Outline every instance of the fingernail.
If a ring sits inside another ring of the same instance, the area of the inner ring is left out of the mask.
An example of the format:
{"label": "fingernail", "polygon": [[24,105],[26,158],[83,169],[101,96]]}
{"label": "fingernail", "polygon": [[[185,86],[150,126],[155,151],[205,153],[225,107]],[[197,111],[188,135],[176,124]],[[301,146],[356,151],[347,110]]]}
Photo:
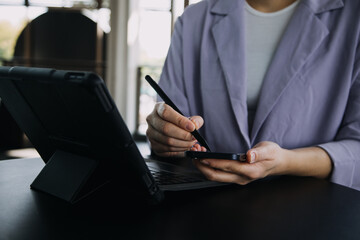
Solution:
{"label": "fingernail", "polygon": [[164,104],[160,104],[158,111],[158,113],[162,118],[163,114],[165,108],[165,105]]}
{"label": "fingernail", "polygon": [[253,152],[252,151],[250,159],[250,163],[254,163],[255,161],[255,153]]}
{"label": "fingernail", "polygon": [[192,117],[187,118],[192,121],[194,123],[195,127],[195,129],[199,129],[198,128],[200,124],[197,118],[193,119]]}
{"label": "fingernail", "polygon": [[199,122],[196,120],[192,120],[195,125],[196,130],[199,126]]}
{"label": "fingernail", "polygon": [[205,165],[210,165],[208,161],[204,160],[201,160],[200,162]]}

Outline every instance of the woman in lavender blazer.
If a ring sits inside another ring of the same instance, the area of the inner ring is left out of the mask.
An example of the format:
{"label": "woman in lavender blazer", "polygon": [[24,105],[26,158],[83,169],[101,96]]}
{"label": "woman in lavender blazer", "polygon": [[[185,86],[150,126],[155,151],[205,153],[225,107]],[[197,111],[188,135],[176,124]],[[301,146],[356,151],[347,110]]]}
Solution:
{"label": "woman in lavender blazer", "polygon": [[[228,152],[247,152],[248,164],[229,160],[206,159],[194,161],[197,166],[210,180],[243,184],[271,175],[287,174],[327,178],[334,182],[360,190],[360,1],[348,0],[301,0],[291,18],[274,54],[263,82],[252,128],[249,130],[246,96],[246,80],[244,22],[244,0],[209,0],[190,6],[178,20],[175,26],[171,44],[160,81],[162,87],[185,115],[192,118],[182,117],[166,104],[158,103],[147,119],[149,126],[147,133],[153,151],[160,156],[183,156],[183,152],[189,149],[205,151],[197,145],[190,132],[196,128],[203,134],[213,151]],[[267,2],[285,3],[294,1],[274,1]]]}

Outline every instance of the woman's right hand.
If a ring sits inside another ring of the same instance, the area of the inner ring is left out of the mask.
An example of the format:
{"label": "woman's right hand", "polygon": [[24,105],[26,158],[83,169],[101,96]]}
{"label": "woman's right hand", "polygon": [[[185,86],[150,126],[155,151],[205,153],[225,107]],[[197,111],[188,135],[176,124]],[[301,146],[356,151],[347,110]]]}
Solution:
{"label": "woman's right hand", "polygon": [[156,155],[164,157],[183,157],[185,151],[190,150],[198,141],[192,136],[191,132],[201,127],[204,122],[201,116],[195,116],[188,118],[180,114],[168,105],[162,102],[156,104],[151,114],[149,114],[146,120],[148,124],[148,128],[146,134],[150,142],[152,149]]}

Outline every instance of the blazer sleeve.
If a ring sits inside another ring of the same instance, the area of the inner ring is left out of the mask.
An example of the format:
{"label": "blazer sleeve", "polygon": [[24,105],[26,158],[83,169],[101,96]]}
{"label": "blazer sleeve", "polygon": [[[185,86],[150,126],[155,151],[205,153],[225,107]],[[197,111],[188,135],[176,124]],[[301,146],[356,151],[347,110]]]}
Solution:
{"label": "blazer sleeve", "polygon": [[353,79],[349,94],[347,106],[344,115],[343,120],[336,137],[335,141],[319,145],[322,148],[328,153],[332,160],[333,164],[333,171],[331,175],[331,181],[337,183],[360,190],[360,52],[358,47],[357,56],[354,66]]}
{"label": "blazer sleeve", "polygon": [[[189,116],[189,109],[188,100],[185,93],[184,71],[183,56],[183,24],[182,17],[179,17],[176,22],[174,28],[169,49],[163,68],[159,82],[159,84],[164,91],[172,100],[175,104],[182,112],[185,116]],[[158,100],[162,100],[159,97]]]}

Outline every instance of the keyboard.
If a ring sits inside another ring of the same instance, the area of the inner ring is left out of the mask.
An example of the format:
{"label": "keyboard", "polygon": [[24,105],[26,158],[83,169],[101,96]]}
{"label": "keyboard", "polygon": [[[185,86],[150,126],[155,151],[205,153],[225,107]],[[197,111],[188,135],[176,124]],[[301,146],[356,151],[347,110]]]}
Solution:
{"label": "keyboard", "polygon": [[156,182],[160,185],[164,185],[181,184],[188,183],[201,182],[205,181],[204,179],[193,177],[188,176],[171,172],[165,171],[161,171],[154,169],[150,169],[150,171]]}

